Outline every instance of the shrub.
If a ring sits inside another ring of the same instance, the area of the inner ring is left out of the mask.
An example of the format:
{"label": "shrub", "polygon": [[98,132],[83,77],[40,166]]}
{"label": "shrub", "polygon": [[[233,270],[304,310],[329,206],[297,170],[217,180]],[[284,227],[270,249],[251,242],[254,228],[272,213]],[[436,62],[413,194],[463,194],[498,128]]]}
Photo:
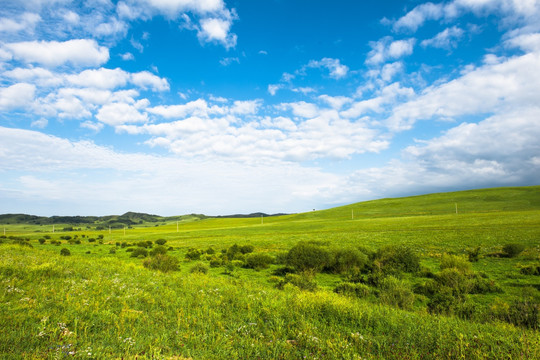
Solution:
{"label": "shrub", "polygon": [[474,275],[471,280],[471,284],[470,288],[469,293],[474,294],[500,293],[503,292],[501,287],[493,280],[488,279],[478,275]]}
{"label": "shrub", "polygon": [[446,268],[436,275],[436,280],[439,286],[440,287],[447,287],[454,296],[458,296],[469,293],[472,285],[467,276],[455,268]]}
{"label": "shrub", "polygon": [[291,273],[295,273],[296,271],[296,269],[292,267],[287,266],[283,266],[276,269],[272,272],[273,275],[280,276],[284,276]]}
{"label": "shrub", "polygon": [[340,248],[342,249],[333,249],[331,252],[331,257],[330,264],[324,269],[333,273],[337,273],[341,274],[350,272],[354,269],[363,269],[368,262],[368,256],[358,250],[354,249]]}
{"label": "shrub", "polygon": [[520,273],[526,275],[540,275],[540,264],[536,264],[538,265],[532,265],[522,266],[520,269]]}
{"label": "shrub", "polygon": [[244,266],[246,264],[243,261],[239,260],[232,260],[229,264],[236,268],[239,268]]}
{"label": "shrub", "polygon": [[472,250],[468,250],[468,260],[471,262],[479,262],[480,252],[481,247],[479,246]]}
{"label": "shrub", "polygon": [[99,236],[98,234],[98,239],[102,240],[104,237],[103,233],[102,235],[101,233]]}
{"label": "shrub", "polygon": [[246,258],[245,267],[257,270],[268,268],[269,265],[273,263],[273,257],[267,254],[263,253],[255,253],[247,256]]}
{"label": "shrub", "polygon": [[460,272],[465,274],[470,273],[471,269],[471,264],[466,258],[459,256],[448,254],[442,254],[440,266],[441,270],[453,268],[458,270]]}
{"label": "shrub", "polygon": [[254,251],[254,246],[252,245],[244,245],[239,248],[239,249],[242,254],[246,254],[251,253]]}
{"label": "shrub", "polygon": [[369,296],[371,293],[369,286],[359,283],[355,283],[345,282],[338,285],[334,290],[336,293],[344,295],[362,298]]}
{"label": "shrub", "polygon": [[392,276],[389,276],[382,280],[380,288],[379,297],[382,303],[398,307],[402,309],[411,309],[413,305],[415,297],[413,292],[408,284],[403,281],[396,278]]}
{"label": "shrub", "polygon": [[48,240],[51,238],[50,235],[45,235],[44,238]]}
{"label": "shrub", "polygon": [[126,250],[132,250],[130,257],[147,257],[148,255],[148,251],[144,248],[136,247],[138,248],[130,249]]}
{"label": "shrub", "polygon": [[167,241],[164,239],[159,239],[154,242],[158,245],[164,246]]}
{"label": "shrub", "polygon": [[157,246],[148,253],[152,256],[163,255],[167,253],[167,248],[163,246],[159,245]]}
{"label": "shrub", "polygon": [[505,244],[502,250],[503,254],[505,257],[512,258],[518,256],[525,248],[525,246],[521,244]]}
{"label": "shrub", "polygon": [[199,260],[202,254],[199,250],[192,248],[190,248],[187,253],[186,252],[185,258],[191,260]]}
{"label": "shrub", "polygon": [[109,254],[116,254],[116,249],[115,248],[111,248],[109,251]]}
{"label": "shrub", "polygon": [[162,271],[162,272],[177,271],[179,268],[179,261],[177,258],[164,254],[157,254],[157,255],[147,259],[143,260],[143,266],[150,269]]}
{"label": "shrub", "polygon": [[190,273],[207,274],[209,270],[208,266],[206,264],[202,263],[198,262],[200,263],[196,263],[193,267],[190,268]]}
{"label": "shrub", "polygon": [[66,248],[62,248],[60,251],[60,254],[63,256],[69,256],[71,255],[70,250]]}
{"label": "shrub", "polygon": [[213,268],[218,267],[222,265],[222,261],[218,259],[214,258],[215,259],[210,260],[209,265]]}
{"label": "shrub", "polygon": [[420,261],[418,255],[410,248],[406,246],[401,246],[391,245],[379,249],[375,255],[375,260],[378,262],[381,269],[385,274],[394,274],[402,271],[412,273],[417,272],[420,268]]}
{"label": "shrub", "polygon": [[41,238],[38,240],[40,244],[43,244],[47,241],[43,238]]}
{"label": "shrub", "polygon": [[277,283],[276,286],[279,289],[283,289],[286,284],[291,284],[303,290],[311,291],[315,291],[317,288],[317,284],[313,280],[313,272],[306,271],[299,274],[287,274],[284,279]]}
{"label": "shrub", "polygon": [[299,271],[319,271],[321,270],[330,263],[331,257],[329,251],[316,244],[304,242],[300,242],[289,250],[287,257],[287,264],[294,267]]}
{"label": "shrub", "polygon": [[216,251],[212,247],[208,247],[206,251],[205,250],[206,254],[210,255],[214,255]]}
{"label": "shrub", "polygon": [[88,242],[90,242],[91,243],[96,241],[96,239],[94,238],[88,238]]}

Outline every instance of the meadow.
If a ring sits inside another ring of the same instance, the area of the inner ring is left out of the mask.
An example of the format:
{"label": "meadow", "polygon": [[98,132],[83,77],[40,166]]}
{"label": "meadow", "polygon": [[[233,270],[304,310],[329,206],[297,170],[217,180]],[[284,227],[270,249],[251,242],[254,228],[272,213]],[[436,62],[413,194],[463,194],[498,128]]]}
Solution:
{"label": "meadow", "polygon": [[42,224],[22,223],[0,224],[0,359],[56,359],[71,358],[100,359],[540,359],[540,186],[529,187],[488,189],[369,201],[320,211],[264,218],[209,218],[195,215],[108,229],[104,224],[53,224]]}

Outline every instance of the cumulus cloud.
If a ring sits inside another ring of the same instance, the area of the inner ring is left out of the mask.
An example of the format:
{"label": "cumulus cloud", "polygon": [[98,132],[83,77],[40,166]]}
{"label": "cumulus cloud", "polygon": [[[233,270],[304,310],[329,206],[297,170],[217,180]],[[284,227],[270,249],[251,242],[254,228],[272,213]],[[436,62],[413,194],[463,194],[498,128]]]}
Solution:
{"label": "cumulus cloud", "polygon": [[86,87],[90,87],[100,89],[112,89],[126,85],[129,78],[129,74],[120,68],[112,69],[100,68],[96,69],[86,70],[78,74],[67,76],[68,81],[74,85]]}
{"label": "cumulus cloud", "polygon": [[229,32],[232,25],[232,19],[207,18],[200,21],[200,27],[197,34],[199,39],[203,42],[217,42],[223,44],[227,48],[231,48],[236,46],[237,39],[237,35]]}
{"label": "cumulus cloud", "polygon": [[14,18],[0,18],[0,32],[12,33],[17,32],[24,31],[29,32],[33,32],[36,25],[40,20],[41,22],[41,18],[38,14],[27,12],[25,12]]}
{"label": "cumulus cloud", "polygon": [[412,54],[416,39],[412,38],[405,40],[399,40],[393,41],[392,37],[385,37],[380,40],[375,42],[369,42],[372,49],[368,54],[366,61],[366,64],[371,65],[377,65],[388,60],[393,60]]}
{"label": "cumulus cloud", "polygon": [[524,55],[513,57],[501,62],[489,63],[473,69],[458,78],[448,82],[426,88],[421,95],[416,98],[395,107],[392,114],[387,123],[389,127],[395,130],[410,129],[417,120],[436,118],[441,119],[451,119],[462,115],[500,112],[515,108],[521,108],[528,106],[537,106],[540,102],[540,95],[537,90],[540,86],[540,53],[529,53]]}
{"label": "cumulus cloud", "polygon": [[5,111],[6,110],[16,109],[25,107],[29,105],[33,102],[35,95],[36,89],[35,85],[26,83],[18,83],[11,86],[4,88],[0,88],[0,109]]}
{"label": "cumulus cloud", "polygon": [[[96,116],[99,121],[105,124],[112,126],[117,126],[125,124],[134,123],[144,123],[148,121],[148,115],[139,111],[140,106],[130,104],[122,103],[112,103],[104,105],[100,108]],[[147,105],[147,102],[142,104]]]}
{"label": "cumulus cloud", "polygon": [[87,39],[76,39],[62,42],[54,41],[31,41],[5,44],[4,47],[13,54],[13,57],[27,63],[35,63],[50,67],[54,67],[65,64],[70,64],[76,66],[97,66],[109,61],[109,52],[107,48],[99,45],[95,40]]}
{"label": "cumulus cloud", "polygon": [[424,47],[432,46],[433,47],[446,49],[457,48],[457,43],[463,35],[464,31],[456,26],[450,27],[452,28],[447,28],[441,32],[431,39],[424,40],[420,43]]}
{"label": "cumulus cloud", "polygon": [[167,80],[159,77],[147,71],[140,72],[131,74],[131,82],[136,85],[144,89],[150,88],[155,91],[164,91],[169,90],[169,84]]}
{"label": "cumulus cloud", "polygon": [[312,60],[308,63],[307,67],[316,68],[324,67],[328,69],[330,77],[337,79],[343,78],[348,74],[349,68],[345,65],[341,64],[339,59],[324,58],[318,61]]}

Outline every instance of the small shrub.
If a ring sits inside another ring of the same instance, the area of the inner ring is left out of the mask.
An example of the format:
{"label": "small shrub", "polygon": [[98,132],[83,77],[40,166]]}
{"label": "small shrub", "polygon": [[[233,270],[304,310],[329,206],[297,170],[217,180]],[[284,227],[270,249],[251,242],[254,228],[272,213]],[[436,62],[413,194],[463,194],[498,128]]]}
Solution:
{"label": "small shrub", "polygon": [[214,255],[216,253],[215,249],[211,248],[213,247],[208,247],[210,248],[207,248],[205,252],[206,252],[206,254],[210,255]]}
{"label": "small shrub", "polygon": [[163,255],[167,253],[167,248],[161,245],[158,245],[149,252],[149,255],[152,256]]}
{"label": "small shrub", "polygon": [[94,238],[88,238],[88,242],[92,243],[96,241],[96,239]]}
{"label": "small shrub", "polygon": [[201,251],[198,250],[193,248],[190,248],[187,253],[186,252],[185,258],[189,260],[199,260],[202,254]]}
{"label": "small shrub", "polygon": [[129,249],[127,250],[132,250],[130,257],[147,257],[148,255],[148,251],[144,248],[142,248],[138,247],[133,249]]}
{"label": "small shrub", "polygon": [[481,247],[479,246],[474,249],[466,251],[468,252],[468,260],[471,262],[478,262],[480,257],[480,251]]}
{"label": "small shrub", "polygon": [[207,274],[209,270],[208,266],[206,264],[202,263],[198,262],[200,263],[196,263],[193,267],[190,268],[190,273],[205,274]]}
{"label": "small shrub", "polygon": [[284,276],[291,273],[295,273],[296,271],[296,269],[292,267],[288,266],[283,266],[276,269],[272,272],[273,275],[278,276]]}
{"label": "small shrub", "polygon": [[239,249],[242,254],[246,254],[251,253],[254,251],[254,246],[252,245],[244,245],[239,248]]}
{"label": "small shrub", "polygon": [[236,268],[240,268],[244,266],[246,264],[243,261],[239,260],[233,260],[230,262],[230,266],[231,265]]}
{"label": "small shrub", "polygon": [[354,283],[346,282],[338,285],[334,290],[334,292],[339,294],[356,297],[361,298],[368,297],[371,293],[371,289],[367,285],[359,283]]}
{"label": "small shrub", "polygon": [[420,259],[414,250],[406,246],[389,245],[378,250],[375,255],[375,259],[379,264],[381,271],[386,274],[395,274],[401,272],[407,272],[412,273],[417,272],[420,268]]}
{"label": "small shrub", "polygon": [[60,251],[60,254],[63,256],[69,256],[71,255],[70,250],[66,248],[62,248]]}
{"label": "small shrub", "polygon": [[41,238],[38,240],[40,244],[43,244],[47,241],[43,238]]}
{"label": "small shrub", "polygon": [[522,266],[520,269],[520,273],[526,275],[540,275],[540,264],[536,264],[538,265],[530,265]]}
{"label": "small shrub", "polygon": [[471,272],[471,265],[469,261],[465,258],[460,256],[448,254],[443,254],[441,258],[440,268],[441,270],[454,268],[460,272],[466,274]]}
{"label": "small shrub", "polygon": [[379,295],[381,302],[385,304],[390,305],[404,309],[411,309],[414,303],[415,296],[412,290],[408,284],[403,281],[396,278],[392,276],[387,276],[381,283]]}
{"label": "small shrub", "polygon": [[349,272],[355,268],[359,269],[363,269],[368,262],[368,256],[356,249],[338,248],[340,249],[333,249],[331,252],[331,260],[329,265],[324,269],[329,272],[341,274]]}
{"label": "small shrub", "polygon": [[317,288],[317,284],[313,280],[314,276],[312,272],[306,271],[299,274],[287,274],[284,279],[277,283],[276,286],[279,289],[283,289],[286,284],[291,284],[303,290],[311,291],[315,291]]}
{"label": "small shrub", "polygon": [[273,257],[267,254],[263,253],[255,253],[248,255],[246,258],[245,267],[253,269],[258,270],[262,269],[270,267],[268,266],[273,263]]}
{"label": "small shrub", "polygon": [[159,239],[154,242],[158,245],[164,246],[167,241],[164,239]]}
{"label": "small shrub", "polygon": [[101,234],[99,236],[98,234],[98,239],[101,240],[105,237],[103,236],[105,235]]}
{"label": "small shrub", "polygon": [[126,248],[124,247],[128,246],[127,242],[122,242],[120,245],[121,248]]}
{"label": "small shrub", "polygon": [[218,259],[215,258],[211,260],[210,261],[209,263],[210,267],[214,268],[218,267],[222,265],[222,261]]}
{"label": "small shrub", "polygon": [[74,243],[78,245],[81,244],[81,240],[77,239],[77,241],[76,239]]}
{"label": "small shrub", "polygon": [[505,244],[502,250],[503,254],[505,257],[512,258],[518,256],[520,253],[524,251],[525,247],[524,245],[520,244]]}
{"label": "small shrub", "polygon": [[300,242],[289,250],[287,257],[287,264],[294,267],[299,271],[319,271],[321,270],[330,263],[331,257],[329,251],[316,244],[304,242]]}
{"label": "small shrub", "polygon": [[177,258],[164,254],[157,254],[157,255],[147,259],[143,260],[143,266],[150,269],[162,271],[162,272],[177,271],[179,268],[179,261]]}
{"label": "small shrub", "polygon": [[115,248],[111,248],[109,251],[109,254],[116,254],[116,249]]}
{"label": "small shrub", "polygon": [[50,235],[45,235],[44,238],[48,240],[52,238],[51,237]]}

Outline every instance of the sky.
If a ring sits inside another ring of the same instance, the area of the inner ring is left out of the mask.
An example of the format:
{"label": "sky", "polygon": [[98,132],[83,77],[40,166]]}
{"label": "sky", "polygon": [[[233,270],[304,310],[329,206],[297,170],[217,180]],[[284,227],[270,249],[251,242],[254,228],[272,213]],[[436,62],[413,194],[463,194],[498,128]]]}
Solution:
{"label": "sky", "polygon": [[256,0],[0,0],[0,213],[24,213],[38,215],[108,215],[135,211],[162,215],[302,212],[373,199],[488,187],[540,185],[540,0],[455,0],[427,2],[415,0]]}

